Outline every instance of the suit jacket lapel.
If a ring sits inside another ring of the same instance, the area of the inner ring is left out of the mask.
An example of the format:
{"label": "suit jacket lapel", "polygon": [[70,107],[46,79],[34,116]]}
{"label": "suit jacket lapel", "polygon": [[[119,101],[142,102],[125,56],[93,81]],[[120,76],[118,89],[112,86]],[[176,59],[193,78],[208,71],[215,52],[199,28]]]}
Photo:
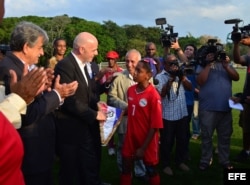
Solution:
{"label": "suit jacket lapel", "polygon": [[70,52],[69,57],[70,61],[73,61],[73,65],[74,65],[77,78],[78,83],[83,83],[85,88],[86,88],[86,93],[87,91],[88,95],[90,95],[91,89],[91,85],[90,80],[88,84],[87,84],[85,79],[79,66],[76,60],[72,54]]}
{"label": "suit jacket lapel", "polygon": [[15,67],[14,69],[17,75],[18,81],[21,80],[22,74],[23,74],[24,66],[23,62],[18,58],[11,52],[7,52],[6,56],[9,57],[10,61],[11,62],[12,62]]}

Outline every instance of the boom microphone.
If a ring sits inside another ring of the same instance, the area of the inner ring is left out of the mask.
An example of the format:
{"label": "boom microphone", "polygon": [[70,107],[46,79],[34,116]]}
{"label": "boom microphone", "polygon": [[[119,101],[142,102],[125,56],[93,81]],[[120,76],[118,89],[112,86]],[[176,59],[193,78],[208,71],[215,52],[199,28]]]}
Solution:
{"label": "boom microphone", "polygon": [[224,21],[225,24],[236,24],[242,21],[242,20],[237,18],[235,19],[229,19]]}

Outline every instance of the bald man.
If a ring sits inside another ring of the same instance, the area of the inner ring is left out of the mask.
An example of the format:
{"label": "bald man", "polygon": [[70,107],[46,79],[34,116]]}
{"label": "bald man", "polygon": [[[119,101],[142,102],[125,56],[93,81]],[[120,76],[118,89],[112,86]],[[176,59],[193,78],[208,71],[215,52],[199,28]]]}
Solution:
{"label": "bald man", "polygon": [[79,84],[77,89],[75,95],[65,99],[64,103],[57,112],[57,146],[61,164],[60,169],[59,185],[74,185],[77,180],[77,184],[88,185],[98,185],[102,184],[99,177],[101,154],[101,144],[99,128],[99,121],[106,120],[106,115],[97,109],[97,101],[92,90],[92,84],[90,81],[89,75],[86,68],[88,62],[92,62],[93,58],[98,54],[98,42],[95,36],[87,32],[82,32],[75,37],[71,53],[58,63],[55,68],[55,75],[59,74],[61,78],[60,83],[67,83],[77,80]]}

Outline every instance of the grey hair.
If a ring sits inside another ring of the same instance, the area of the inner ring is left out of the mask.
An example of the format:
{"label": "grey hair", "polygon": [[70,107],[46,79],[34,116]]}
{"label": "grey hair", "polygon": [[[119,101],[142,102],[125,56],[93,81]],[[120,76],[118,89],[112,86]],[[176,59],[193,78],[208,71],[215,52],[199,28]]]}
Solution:
{"label": "grey hair", "polygon": [[31,22],[21,21],[23,22],[18,23],[11,34],[10,45],[11,50],[14,51],[21,51],[23,50],[23,46],[27,43],[28,46],[32,48],[36,43],[38,38],[38,37],[42,36],[43,40],[43,44],[46,44],[49,40],[48,36],[45,30],[42,29],[42,28],[35,24]]}
{"label": "grey hair", "polygon": [[139,51],[135,49],[131,49],[126,53],[125,57],[126,57],[131,53],[136,53],[138,58],[138,61],[141,60],[141,55]]}

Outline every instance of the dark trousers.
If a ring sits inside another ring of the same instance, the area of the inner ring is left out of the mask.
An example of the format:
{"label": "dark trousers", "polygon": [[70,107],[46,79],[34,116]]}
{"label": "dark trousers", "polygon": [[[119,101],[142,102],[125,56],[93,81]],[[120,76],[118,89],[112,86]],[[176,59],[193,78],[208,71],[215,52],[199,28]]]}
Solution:
{"label": "dark trousers", "polygon": [[26,185],[53,185],[53,178],[52,169],[49,170],[42,173],[36,174],[24,174],[25,182]]}
{"label": "dark trousers", "polygon": [[175,121],[171,121],[163,119],[164,128],[160,130],[160,139],[161,143],[160,145],[161,159],[163,167],[170,166],[171,162],[171,153],[174,145],[174,143],[176,148],[175,155],[175,163],[178,165],[185,161],[185,152],[187,147],[185,146],[187,142],[187,138],[186,133],[188,127],[189,129],[189,124],[187,124],[187,117],[183,118]]}
{"label": "dark trousers", "polygon": [[89,137],[86,137],[82,144],[59,144],[58,146],[60,162],[59,181],[59,185],[100,185],[100,179],[99,175],[100,171],[101,155],[101,147],[100,140],[97,140],[94,136],[90,131]]}
{"label": "dark trousers", "polygon": [[195,106],[191,105],[187,105],[188,115],[186,120],[188,125],[188,127],[186,127],[186,137],[187,137],[185,141],[186,141],[185,148],[186,146],[186,149],[184,153],[185,153],[185,157],[184,155],[185,160],[188,160],[190,158],[189,154],[190,156],[189,151],[189,146],[191,135],[190,128],[190,124],[193,113],[193,107]]}

